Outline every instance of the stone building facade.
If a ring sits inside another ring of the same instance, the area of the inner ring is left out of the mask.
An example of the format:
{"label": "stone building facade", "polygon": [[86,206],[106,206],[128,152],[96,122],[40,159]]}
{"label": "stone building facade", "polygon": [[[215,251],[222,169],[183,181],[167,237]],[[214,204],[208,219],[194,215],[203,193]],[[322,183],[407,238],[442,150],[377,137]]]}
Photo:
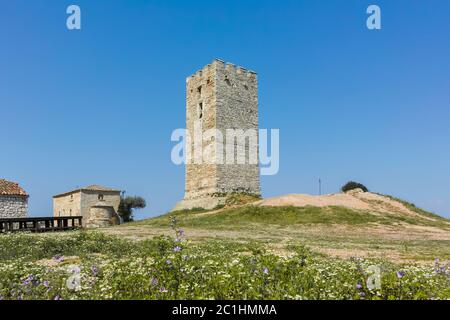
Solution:
{"label": "stone building facade", "polygon": [[20,187],[18,183],[12,182],[2,179],[0,179],[0,218],[18,218],[27,217],[28,209],[28,194]]}
{"label": "stone building facade", "polygon": [[[258,92],[257,73],[219,60],[215,60],[186,79],[186,128],[192,138],[185,147],[190,148],[193,162],[196,158],[195,149],[195,130],[199,128],[203,134],[214,129],[219,130],[224,142],[218,146],[217,136],[203,136],[201,142],[203,150],[212,150],[208,153],[204,152],[203,161],[201,165],[197,162],[186,164],[185,180],[185,197],[173,210],[187,209],[198,207],[210,209],[224,202],[228,194],[237,193],[245,193],[260,196],[260,188],[258,153]],[[256,162],[251,163],[249,155],[250,147],[249,139],[237,139],[231,138],[227,142],[227,129],[237,129],[246,132],[250,129],[255,133],[256,137],[254,152],[256,156]],[[235,145],[234,156],[238,156],[238,150],[244,150],[245,163],[226,163],[226,144]]]}
{"label": "stone building facade", "polygon": [[120,197],[121,191],[97,185],[93,185],[77,189],[64,193],[53,196],[53,213],[55,217],[66,216],[83,216],[83,226],[86,226],[87,222],[90,218],[91,208],[97,206],[111,207],[111,208],[116,214],[120,204]]}

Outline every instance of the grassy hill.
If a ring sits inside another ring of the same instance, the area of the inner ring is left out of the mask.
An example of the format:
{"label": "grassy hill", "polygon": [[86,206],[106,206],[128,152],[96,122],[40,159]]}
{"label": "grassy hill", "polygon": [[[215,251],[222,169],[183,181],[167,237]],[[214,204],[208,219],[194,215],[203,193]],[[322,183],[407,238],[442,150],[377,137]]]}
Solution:
{"label": "grassy hill", "polygon": [[171,216],[176,216],[180,227],[185,229],[188,240],[195,242],[201,242],[213,239],[222,239],[228,241],[243,243],[250,241],[262,243],[271,250],[281,255],[289,254],[289,245],[305,245],[316,252],[338,257],[347,258],[354,256],[385,258],[397,262],[413,261],[423,263],[428,263],[436,258],[450,259],[450,221],[444,218],[416,207],[412,204],[393,197],[368,193],[363,197],[359,195],[350,195],[349,199],[356,197],[369,205],[369,210],[356,209],[354,204],[347,206],[347,202],[343,202],[344,206],[269,206],[257,199],[241,204],[236,201],[229,205],[216,210],[208,211],[197,209],[172,212],[161,216],[132,223],[106,230],[108,234],[114,234],[134,239],[143,239],[170,233],[169,222]]}
{"label": "grassy hill", "polygon": [[373,225],[401,226],[403,224],[435,227],[450,230],[450,221],[444,218],[422,210],[421,209],[418,216],[410,216],[399,214],[386,214],[356,210],[338,206],[318,207],[309,206],[303,207],[296,207],[292,206],[284,207],[269,207],[246,205],[245,206],[226,208],[210,212],[198,209],[179,211],[172,212],[159,217],[138,222],[135,224],[142,225],[146,225],[162,226],[167,225],[167,220],[168,216],[175,215],[180,218],[180,223],[186,227],[202,227],[210,229],[244,229],[252,224],[266,224],[282,226],[288,226],[314,224],[319,224],[328,225],[337,224],[366,227]]}

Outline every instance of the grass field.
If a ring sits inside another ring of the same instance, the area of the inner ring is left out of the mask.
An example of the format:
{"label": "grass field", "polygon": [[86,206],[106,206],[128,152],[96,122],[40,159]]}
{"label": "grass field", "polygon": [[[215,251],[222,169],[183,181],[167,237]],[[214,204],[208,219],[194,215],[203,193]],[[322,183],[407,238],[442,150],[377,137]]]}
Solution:
{"label": "grass field", "polygon": [[0,236],[0,299],[450,299],[450,225],[447,220],[413,207],[418,215],[383,214],[338,207],[261,207],[248,205],[235,205],[211,211],[197,210],[175,212],[154,218],[99,230],[48,234],[9,234]]}
{"label": "grass field", "polygon": [[210,212],[199,210],[181,211],[146,220],[135,222],[105,231],[109,234],[122,236],[134,239],[145,239],[157,235],[170,234],[169,215],[176,215],[180,226],[186,230],[190,241],[201,242],[213,239],[223,239],[240,243],[254,241],[265,245],[267,249],[282,255],[290,245],[302,245],[331,256],[346,258],[353,256],[377,258],[385,258],[394,262],[432,263],[436,258],[450,259],[450,224],[448,220],[428,213],[414,217],[397,214],[389,214],[369,213],[341,207],[269,207],[243,206],[242,207],[226,208]]}

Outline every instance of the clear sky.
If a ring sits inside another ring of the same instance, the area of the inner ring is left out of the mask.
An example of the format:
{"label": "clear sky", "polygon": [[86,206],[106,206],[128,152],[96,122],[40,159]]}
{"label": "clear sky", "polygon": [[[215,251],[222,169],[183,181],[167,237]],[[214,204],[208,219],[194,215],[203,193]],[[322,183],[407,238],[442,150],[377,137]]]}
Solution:
{"label": "clear sky", "polygon": [[[450,17],[450,1],[373,0],[233,1],[185,1],[16,0],[12,1],[0,0],[0,177],[19,182],[30,195],[30,215],[51,215],[53,195],[84,185],[101,184],[126,190],[128,195],[141,195],[148,200],[148,208],[139,213],[137,218],[149,217],[167,211],[184,195],[184,167],[173,165],[170,158],[172,129],[185,127],[185,77],[217,58],[258,71],[260,128],[280,128],[280,172],[276,175],[262,178],[263,196],[271,196],[292,193],[318,193],[318,178],[323,180],[323,192],[337,192],[342,184],[351,179],[364,183],[372,190],[401,197],[431,211],[450,217]],[[382,11],[382,30],[372,32],[366,28],[366,10],[369,4],[378,4]],[[69,31],[66,27],[66,7],[71,4],[80,5],[82,12],[82,30]]]}

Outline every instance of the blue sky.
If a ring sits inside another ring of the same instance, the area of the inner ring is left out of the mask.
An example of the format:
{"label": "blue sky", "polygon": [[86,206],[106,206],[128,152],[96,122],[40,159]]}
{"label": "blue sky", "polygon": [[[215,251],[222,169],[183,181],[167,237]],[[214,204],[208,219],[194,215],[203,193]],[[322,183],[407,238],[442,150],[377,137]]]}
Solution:
{"label": "blue sky", "polygon": [[[271,196],[292,193],[317,193],[318,178],[322,179],[324,193],[336,192],[348,180],[359,180],[372,190],[401,197],[429,210],[450,217],[450,127],[448,123],[450,116],[450,18],[450,2],[446,0],[420,1],[307,0],[302,1],[178,1],[22,0],[2,1],[0,11],[0,134],[1,138],[0,177],[20,182],[30,195],[30,214],[37,216],[50,215],[52,211],[52,195],[88,184],[101,184],[126,190],[128,195],[141,195],[147,199],[148,207],[136,216],[142,218],[165,212],[183,197],[184,169],[171,163],[171,131],[185,126],[185,78],[217,57],[257,71],[259,76],[260,128],[280,128],[280,172],[276,175],[262,178],[263,196]],[[366,7],[377,3],[382,9],[382,31],[371,31],[366,28]],[[70,31],[66,28],[66,7],[71,4],[80,5],[82,12],[82,30]]]}

